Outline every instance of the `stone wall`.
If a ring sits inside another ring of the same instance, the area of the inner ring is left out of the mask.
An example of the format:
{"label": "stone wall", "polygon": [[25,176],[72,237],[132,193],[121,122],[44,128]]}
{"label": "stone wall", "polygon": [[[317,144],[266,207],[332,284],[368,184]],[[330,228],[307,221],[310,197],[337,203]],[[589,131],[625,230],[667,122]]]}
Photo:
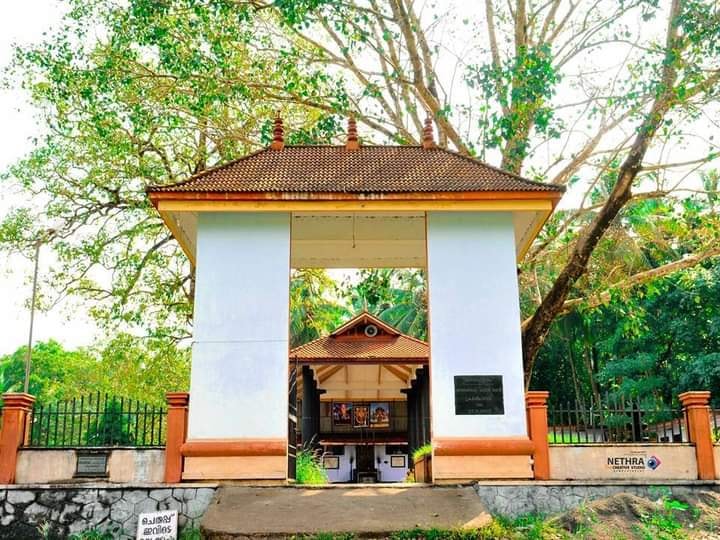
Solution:
{"label": "stone wall", "polygon": [[215,484],[182,485],[170,484],[160,486],[148,484],[123,485],[101,484],[88,484],[72,486],[66,485],[23,485],[3,486],[0,490],[0,540],[13,539],[33,540],[43,538],[41,527],[47,527],[51,538],[65,538],[74,533],[95,528],[99,530],[111,530],[116,538],[135,539],[139,513],[170,509],[178,510],[180,528],[187,526],[199,526],[200,519],[213,498],[216,488]]}
{"label": "stone wall", "polygon": [[638,483],[600,482],[546,482],[537,481],[533,482],[499,482],[476,484],[475,489],[481,499],[491,513],[511,517],[529,513],[554,514],[578,507],[586,502],[611,496],[620,493],[628,493],[649,498],[657,498],[661,495],[660,486],[664,489],[669,489],[673,495],[684,495],[694,491],[720,491],[720,485],[716,482],[706,482],[698,481],[683,483],[672,482],[655,485]]}

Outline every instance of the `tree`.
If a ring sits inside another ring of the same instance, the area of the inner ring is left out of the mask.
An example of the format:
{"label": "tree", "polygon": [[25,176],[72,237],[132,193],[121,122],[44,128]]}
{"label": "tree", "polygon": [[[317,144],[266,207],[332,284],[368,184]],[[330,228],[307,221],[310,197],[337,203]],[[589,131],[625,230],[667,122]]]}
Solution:
{"label": "tree", "polygon": [[425,274],[422,270],[365,269],[359,272],[357,282],[346,282],[344,295],[349,301],[354,312],[358,313],[364,309],[405,333],[423,340],[427,340],[427,290]]}
{"label": "tree", "polygon": [[[189,350],[176,347],[164,340],[141,339],[125,334],[120,334],[107,343],[72,351],[67,350],[54,340],[35,344],[33,348],[29,390],[39,403],[48,404],[99,392],[140,401],[152,405],[165,405],[165,392],[187,390],[189,386]],[[25,368],[25,355],[27,348],[23,346],[13,353],[0,358],[0,378],[3,382],[3,391],[22,391]]]}
{"label": "tree", "polygon": [[324,270],[315,269],[294,270],[291,276],[290,287],[290,347],[293,348],[327,334],[337,328],[348,315],[346,308],[339,302],[339,293],[337,285]]}
{"label": "tree", "polygon": [[[526,378],[530,380],[535,360],[559,315],[586,305],[598,305],[616,290],[626,290],[718,255],[712,239],[713,218],[698,214],[695,230],[707,241],[693,242],[675,258],[631,257],[652,251],[639,244],[619,263],[611,257],[613,244],[632,249],[638,209],[644,206],[646,220],[683,207],[690,190],[717,197],[717,177],[707,165],[718,157],[717,143],[710,137],[720,84],[720,11],[713,0],[567,2],[520,0],[503,3],[487,0],[481,13],[440,3],[418,12],[409,0],[307,1],[178,0],[160,3],[150,0],[83,2],[76,0],[60,32],[41,45],[19,50],[13,70],[41,110],[50,133],[29,158],[13,168],[9,177],[33,194],[46,193],[50,203],[40,210],[19,209],[0,225],[0,244],[25,251],[39,228],[51,222],[59,230],[54,246],[63,264],[52,280],[55,290],[86,295],[95,302],[94,315],[107,322],[142,326],[155,335],[179,339],[187,335],[192,311],[193,273],[143,196],[146,184],[170,182],[256,147],[268,139],[270,111],[279,108],[296,131],[294,140],[336,142],[340,116],[352,111],[368,132],[366,140],[418,143],[425,109],[431,112],[438,126],[440,144],[490,161],[531,178],[567,186],[574,207],[557,212],[522,265]],[[104,28],[101,40],[88,37],[90,27]],[[106,283],[95,277],[98,266],[110,272]],[[668,246],[681,241],[668,226]],[[707,179],[701,188],[684,177]]]}
{"label": "tree", "polygon": [[[46,342],[40,342],[33,346],[29,386],[29,393],[35,396],[38,401],[46,403],[80,395],[95,390],[92,374],[96,372],[97,360],[85,350],[69,351],[63,348],[57,341],[50,340]],[[13,353],[0,358],[0,372],[3,383],[3,392],[13,391],[20,393],[23,389],[27,346],[22,346]]]}
{"label": "tree", "polygon": [[720,349],[720,263],[707,261],[699,265],[638,287],[632,295],[616,294],[598,308],[577,310],[562,317],[553,327],[546,344],[538,355],[538,368],[533,375],[532,388],[551,389],[551,398],[556,404],[577,402],[584,406],[598,403],[606,392],[671,404],[676,402],[679,392],[695,389],[709,389],[720,393],[718,371],[712,366]]}
{"label": "tree", "polygon": [[121,333],[106,343],[97,345],[93,352],[99,358],[95,371],[96,389],[107,394],[158,406],[166,405],[166,392],[188,391],[190,379],[190,350],[163,339],[144,339]]}

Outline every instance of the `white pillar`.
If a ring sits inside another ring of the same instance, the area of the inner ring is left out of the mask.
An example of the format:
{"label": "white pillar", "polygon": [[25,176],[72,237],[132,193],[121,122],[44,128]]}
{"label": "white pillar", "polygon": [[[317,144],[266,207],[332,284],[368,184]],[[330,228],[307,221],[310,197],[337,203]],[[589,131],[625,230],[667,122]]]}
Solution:
{"label": "white pillar", "polygon": [[188,436],[189,441],[206,439],[241,440],[287,439],[288,391],[288,368],[290,217],[288,213],[199,213],[198,218],[197,249],[197,265]]}
{"label": "white pillar", "polygon": [[[431,406],[433,440],[455,440],[489,438],[527,438],[525,413],[519,303],[512,215],[508,213],[452,212],[428,212],[427,230],[431,364]],[[455,414],[455,376],[491,375],[502,376],[503,414]],[[445,470],[446,478],[472,475],[473,471],[467,468],[467,461],[461,466],[454,461],[451,468],[455,471]],[[522,474],[512,473],[521,476],[527,473],[528,458],[523,458],[521,465]],[[443,474],[442,462],[433,465],[433,473]],[[480,466],[476,455],[470,468]]]}

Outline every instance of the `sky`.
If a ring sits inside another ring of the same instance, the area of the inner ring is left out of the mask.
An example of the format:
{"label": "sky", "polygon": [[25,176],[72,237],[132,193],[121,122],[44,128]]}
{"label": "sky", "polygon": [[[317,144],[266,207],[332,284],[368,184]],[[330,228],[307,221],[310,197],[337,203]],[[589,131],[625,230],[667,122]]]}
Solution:
{"label": "sky", "polygon": [[[29,313],[28,305],[31,292],[32,263],[23,257],[16,255],[8,257],[0,255],[0,327],[0,355],[12,352],[28,341]],[[24,0],[20,2],[10,2],[3,6],[3,14],[0,18],[0,66],[6,66],[11,60],[14,43],[30,43],[42,39],[42,33],[58,23],[62,14],[60,3],[53,0]],[[4,129],[0,131],[0,172],[24,156],[32,147],[31,138],[39,134],[30,108],[22,92],[0,88],[0,115]],[[91,321],[72,305],[62,304],[48,313],[36,314],[34,335],[36,340],[44,340],[54,337],[70,348],[90,344],[96,336],[96,330]],[[17,194],[0,191],[0,217],[4,215],[18,198]],[[46,255],[44,260],[41,253],[40,274],[51,262]]]}

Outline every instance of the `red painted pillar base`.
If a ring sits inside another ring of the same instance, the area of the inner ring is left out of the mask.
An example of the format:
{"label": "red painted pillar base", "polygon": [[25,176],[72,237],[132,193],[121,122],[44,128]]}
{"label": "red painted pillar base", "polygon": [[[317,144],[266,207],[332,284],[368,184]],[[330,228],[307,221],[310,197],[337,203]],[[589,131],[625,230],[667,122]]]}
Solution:
{"label": "red painted pillar base", "polygon": [[528,428],[528,435],[534,444],[533,465],[534,477],[537,480],[546,480],[550,479],[550,467],[548,434],[547,401],[549,395],[549,391],[528,391],[526,394],[526,404]]}
{"label": "red painted pillar base", "polygon": [[30,413],[36,398],[30,394],[10,392],[2,395],[4,405],[2,411],[2,431],[0,435],[0,484],[13,484],[15,480],[18,450],[24,443],[26,439],[26,430]]}
{"label": "red painted pillar base", "polygon": [[690,440],[695,446],[699,480],[715,480],[716,476],[715,472],[714,451],[710,423],[709,405],[710,397],[710,391],[689,391],[678,395],[684,409],[688,425],[688,432]]}
{"label": "red painted pillar base", "polygon": [[166,394],[166,399],[168,404],[167,421],[167,432],[165,458],[165,482],[172,483],[180,482],[182,478],[183,466],[183,457],[181,451],[181,446],[186,442],[189,397],[189,393],[185,392],[171,392]]}

